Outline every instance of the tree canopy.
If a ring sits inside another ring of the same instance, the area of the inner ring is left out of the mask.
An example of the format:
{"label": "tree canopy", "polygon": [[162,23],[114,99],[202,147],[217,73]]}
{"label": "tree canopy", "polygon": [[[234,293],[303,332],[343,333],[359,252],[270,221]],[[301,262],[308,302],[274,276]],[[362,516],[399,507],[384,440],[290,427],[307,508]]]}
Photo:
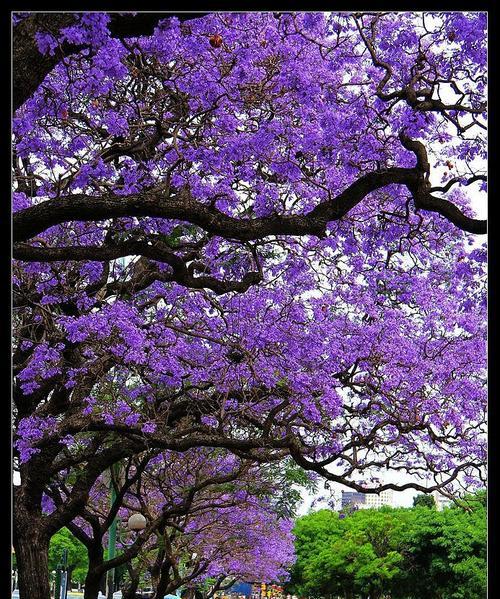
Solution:
{"label": "tree canopy", "polygon": [[420,506],[432,508],[436,508],[436,503],[434,497],[431,495],[421,494],[417,494],[413,499],[413,506],[415,507]]}
{"label": "tree canopy", "polygon": [[486,507],[475,501],[473,509],[466,510],[461,507],[446,508],[441,512],[420,505],[412,509],[400,508],[361,509],[341,519],[335,511],[323,510],[299,518],[294,528],[297,561],[293,568],[288,590],[311,597],[363,597],[377,598],[383,596],[394,599],[431,598],[478,599],[486,596]]}
{"label": "tree canopy", "polygon": [[[223,448],[243,460],[273,464],[290,457],[302,468],[359,491],[414,488],[423,492],[482,484],[485,463],[486,359],[485,245],[479,242],[487,224],[475,212],[486,192],[486,15],[482,13],[262,13],[182,15],[20,13],[14,16],[13,229],[15,461],[22,482],[15,492],[15,546],[18,560],[32,575],[19,584],[34,599],[47,599],[48,585],[37,573],[45,570],[49,537],[82,515],[103,472],[118,461],[140,459],[149,452],[184,452],[199,448]],[[43,512],[42,501],[58,485],[63,491],[55,510]],[[384,482],[383,471],[407,472],[407,483]],[[41,551],[35,557],[28,544],[33,537]]]}
{"label": "tree canopy", "polygon": [[88,569],[88,560],[86,548],[78,539],[74,537],[68,529],[63,528],[54,535],[50,540],[49,553],[49,559],[48,563],[50,571],[54,571],[61,565],[63,550],[67,550],[67,565],[71,580],[83,583]]}
{"label": "tree canopy", "polygon": [[[91,599],[96,596],[104,575],[110,570],[125,567],[128,572],[127,597],[133,598],[143,574],[148,574],[155,589],[155,599],[160,599],[186,585],[194,587],[209,579],[226,584],[227,580],[242,579],[276,581],[287,577],[287,568],[293,561],[292,521],[289,517],[294,511],[299,500],[301,488],[312,488],[313,482],[296,474],[296,467],[288,463],[260,466],[219,449],[209,450],[199,448],[178,454],[167,452],[152,452],[121,462],[111,478],[107,476],[100,477],[93,486],[85,508],[67,527],[88,551],[88,567],[85,579],[85,599]],[[61,479],[52,485],[44,502],[44,513],[49,515],[66,502],[71,493],[71,481]],[[118,519],[118,555],[111,557],[106,554],[110,527]],[[142,513],[146,519],[145,528],[139,533],[128,530],[127,524],[130,514]],[[296,486],[292,490],[282,486],[282,482],[292,479]],[[114,501],[110,502],[109,484],[115,487]]]}

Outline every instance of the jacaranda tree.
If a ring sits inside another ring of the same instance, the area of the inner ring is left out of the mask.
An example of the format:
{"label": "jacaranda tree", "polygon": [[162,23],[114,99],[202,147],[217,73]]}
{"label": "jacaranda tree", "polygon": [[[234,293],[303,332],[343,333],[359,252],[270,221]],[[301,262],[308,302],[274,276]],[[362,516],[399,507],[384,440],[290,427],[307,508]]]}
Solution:
{"label": "jacaranda tree", "polygon": [[[486,137],[486,15],[481,13],[206,14],[180,18],[169,15],[19,13],[14,19],[13,230],[15,451],[21,482],[15,489],[14,528],[21,597],[48,599],[47,552],[50,536],[82,514],[95,481],[113,464],[151,450],[181,452],[196,447],[223,447],[242,459],[268,463],[290,456],[302,467],[357,490],[452,488],[453,484],[474,485],[483,477],[485,405],[485,249],[477,235],[487,232],[470,200],[484,201]],[[41,510],[45,490],[69,474],[75,478],[68,494],[48,515]],[[379,470],[406,471],[408,483],[381,482]]]}
{"label": "jacaranda tree", "polygon": [[[284,489],[274,468],[238,458],[222,449],[195,448],[181,453],[150,452],[124,460],[114,468],[113,477],[101,476],[92,487],[86,507],[67,527],[88,551],[88,567],[85,582],[84,599],[96,599],[105,574],[111,569],[125,566],[130,574],[125,596],[134,599],[142,573],[150,573],[150,583],[159,599],[187,584],[196,584],[208,578],[220,579],[221,584],[229,577],[249,577],[256,580],[273,581],[286,574],[283,566],[290,563],[293,555],[293,543],[290,531],[292,524],[290,518],[281,518]],[[44,500],[44,513],[49,514],[68,497],[77,477],[62,477],[52,483]],[[116,516],[121,520],[117,555],[106,559],[104,550],[108,543],[108,532]],[[132,513],[142,513],[146,519],[145,529],[138,534],[127,530],[127,521]],[[110,502],[109,484],[115,485],[114,501]]]}

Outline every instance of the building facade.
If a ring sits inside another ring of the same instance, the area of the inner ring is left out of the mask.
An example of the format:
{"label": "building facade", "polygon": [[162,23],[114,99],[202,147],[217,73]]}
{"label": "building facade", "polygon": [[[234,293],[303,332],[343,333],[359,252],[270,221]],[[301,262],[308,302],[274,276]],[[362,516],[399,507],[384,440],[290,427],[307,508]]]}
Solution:
{"label": "building facade", "polygon": [[341,509],[359,509],[365,507],[365,501],[366,495],[359,492],[341,491]]}
{"label": "building facade", "polygon": [[366,494],[366,508],[377,508],[381,507],[385,505],[392,507],[394,498],[392,489],[383,491],[378,494]]}
{"label": "building facade", "polygon": [[380,494],[342,491],[341,502],[341,509],[368,509],[372,508],[376,509],[385,505],[393,506],[393,490],[387,490],[379,493]]}

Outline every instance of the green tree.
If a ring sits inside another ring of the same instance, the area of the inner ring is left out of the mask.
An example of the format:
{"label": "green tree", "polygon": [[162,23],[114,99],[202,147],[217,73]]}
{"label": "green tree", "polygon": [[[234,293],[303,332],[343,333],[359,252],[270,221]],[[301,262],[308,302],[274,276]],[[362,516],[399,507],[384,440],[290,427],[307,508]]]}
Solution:
{"label": "green tree", "polygon": [[404,533],[408,549],[405,556],[407,566],[395,597],[425,596],[429,599],[481,599],[486,597],[486,509],[484,501],[485,496],[481,493],[464,499],[459,506],[445,509],[441,512],[419,508],[414,510],[414,522]]}
{"label": "green tree", "polygon": [[376,599],[391,589],[393,579],[401,576],[403,528],[406,524],[403,510],[360,510],[342,520],[334,511],[322,510],[299,519],[295,528],[297,561],[292,572],[291,589],[297,593],[315,596],[326,596],[340,594],[350,597],[358,596]]}
{"label": "green tree", "polygon": [[291,571],[291,579],[288,586],[290,591],[302,595],[311,595],[316,596],[322,594],[321,590],[325,588],[330,582],[329,574],[321,562],[330,552],[328,551],[330,543],[342,537],[342,524],[337,513],[325,509],[297,519],[294,529],[296,554],[298,558]]}
{"label": "green tree", "polygon": [[486,596],[486,548],[487,528],[485,507],[481,505],[481,498],[477,498],[477,504],[470,503],[473,507],[469,510],[458,507],[445,510],[443,516],[442,534],[436,541],[436,545],[443,547],[446,553],[450,571],[451,584],[447,590],[447,598],[452,599],[478,599]]}
{"label": "green tree", "polygon": [[427,507],[432,509],[436,509],[436,504],[435,500],[433,496],[428,494],[417,494],[413,499],[413,506],[416,507],[420,506]]}
{"label": "green tree", "polygon": [[87,548],[77,539],[76,539],[68,529],[63,528],[54,535],[50,540],[49,553],[49,571],[55,570],[60,562],[64,549],[68,550],[68,570],[70,579],[80,583],[84,582],[88,567]]}
{"label": "green tree", "polygon": [[294,530],[297,560],[291,571],[291,578],[288,591],[311,597],[354,599],[379,599],[384,596],[399,599],[480,599],[486,597],[486,497],[484,491],[464,498],[457,505],[439,512],[419,501],[414,508],[381,508],[377,510],[360,510],[342,518],[334,511],[322,510],[297,519]]}

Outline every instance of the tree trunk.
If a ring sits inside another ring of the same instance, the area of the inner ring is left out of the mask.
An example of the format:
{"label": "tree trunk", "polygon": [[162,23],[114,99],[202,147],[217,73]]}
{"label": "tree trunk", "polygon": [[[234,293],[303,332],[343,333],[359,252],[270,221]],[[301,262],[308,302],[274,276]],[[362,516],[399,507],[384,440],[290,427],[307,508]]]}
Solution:
{"label": "tree trunk", "polygon": [[167,591],[170,580],[169,572],[170,568],[169,567],[166,571],[162,571],[156,586],[152,588],[154,588],[154,592],[153,599],[162,599],[167,593]]}
{"label": "tree trunk", "polygon": [[84,599],[97,599],[100,590],[101,584],[101,575],[96,575],[88,571],[85,581],[84,592]]}
{"label": "tree trunk", "polygon": [[127,570],[129,574],[130,580],[127,584],[122,590],[122,599],[135,599],[140,580],[140,576],[139,571],[134,570],[130,564],[127,564]]}
{"label": "tree trunk", "polygon": [[[163,563],[165,558],[165,550],[160,548],[156,555],[155,561],[149,570],[151,577],[151,585],[153,589],[156,589],[160,581],[160,577]],[[161,533],[164,534],[164,529]]]}
{"label": "tree trunk", "polygon": [[50,586],[48,564],[49,537],[42,521],[41,506],[38,497],[28,494],[25,486],[15,487],[14,498],[13,523],[13,543],[16,555],[18,574],[18,583],[20,599],[50,599]]}
{"label": "tree trunk", "polygon": [[50,599],[50,587],[48,561],[48,556],[49,540],[44,533],[32,526],[29,532],[21,532],[18,527],[14,523],[14,537],[13,541],[15,550],[18,570],[18,586],[20,599]]}
{"label": "tree trunk", "polygon": [[123,588],[122,593],[122,599],[135,599],[137,594],[137,590],[139,585],[139,579],[133,583],[129,583]]}
{"label": "tree trunk", "polygon": [[89,564],[87,574],[85,580],[84,599],[97,599],[99,592],[101,589],[101,584],[103,576],[99,567],[102,565],[104,556],[102,546],[96,543],[95,547],[87,547]]}
{"label": "tree trunk", "polygon": [[75,568],[74,564],[73,566],[69,566],[67,571],[68,573],[67,585],[68,591],[69,593],[72,589],[73,584],[72,581],[72,575]]}

